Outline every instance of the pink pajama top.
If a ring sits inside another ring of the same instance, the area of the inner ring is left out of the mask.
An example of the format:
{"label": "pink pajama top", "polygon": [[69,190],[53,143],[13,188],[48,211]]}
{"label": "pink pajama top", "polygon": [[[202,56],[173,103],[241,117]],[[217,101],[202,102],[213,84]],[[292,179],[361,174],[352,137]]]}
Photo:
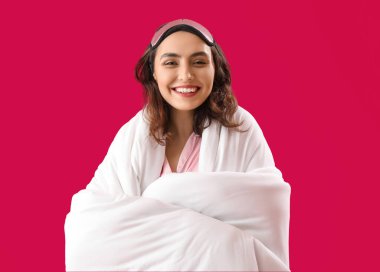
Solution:
{"label": "pink pajama top", "polygon": [[[200,150],[201,140],[201,136],[197,135],[193,132],[189,137],[180,155],[176,171],[175,172],[196,172],[198,169],[199,156]],[[165,155],[165,159],[160,176],[173,172],[166,157]]]}

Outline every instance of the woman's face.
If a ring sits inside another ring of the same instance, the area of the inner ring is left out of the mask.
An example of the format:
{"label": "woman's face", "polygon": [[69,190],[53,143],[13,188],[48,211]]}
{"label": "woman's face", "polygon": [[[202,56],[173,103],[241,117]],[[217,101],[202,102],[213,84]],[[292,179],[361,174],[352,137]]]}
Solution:
{"label": "woman's face", "polygon": [[154,62],[154,77],[158,85],[161,94],[165,100],[171,105],[173,109],[184,111],[190,111],[195,109],[201,105],[207,98],[210,94],[212,89],[215,71],[210,47],[201,39],[197,36],[191,33],[183,31],[177,31],[169,36],[158,46]]}

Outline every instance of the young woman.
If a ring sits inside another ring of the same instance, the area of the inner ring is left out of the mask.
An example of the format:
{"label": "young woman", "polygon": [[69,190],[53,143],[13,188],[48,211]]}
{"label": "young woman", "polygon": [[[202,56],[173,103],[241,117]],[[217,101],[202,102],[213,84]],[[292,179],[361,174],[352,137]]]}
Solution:
{"label": "young woman", "polygon": [[74,195],[70,212],[67,216],[65,224],[66,246],[66,271],[115,270],[278,270],[289,271],[288,241],[290,188],[275,165],[272,155],[261,130],[254,118],[238,105],[232,93],[229,67],[221,49],[216,43],[209,31],[198,23],[187,19],[179,19],[161,26],[156,32],[149,46],[136,66],[136,77],[143,85],[146,104],[142,110],[119,130],[106,155],[86,189]]}
{"label": "young woman", "polygon": [[[218,121],[226,127],[235,128],[240,125],[233,121],[233,115],[237,109],[237,103],[231,91],[231,80],[228,64],[220,48],[214,41],[209,31],[199,24],[193,21],[180,19],[164,25],[156,33],[150,45],[136,67],[136,77],[142,84],[145,90],[146,106],[151,134],[157,142],[166,146],[166,159],[163,171],[173,172],[196,171],[198,163],[199,148],[203,129],[213,120]],[[177,168],[180,157],[184,152],[189,157],[181,157],[179,168]]]}

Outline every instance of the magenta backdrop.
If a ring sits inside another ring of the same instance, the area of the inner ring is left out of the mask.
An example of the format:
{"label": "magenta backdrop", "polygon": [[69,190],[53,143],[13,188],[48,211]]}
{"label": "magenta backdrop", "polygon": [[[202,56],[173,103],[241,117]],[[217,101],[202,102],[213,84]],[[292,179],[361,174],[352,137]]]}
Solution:
{"label": "magenta backdrop", "polygon": [[291,209],[290,260],[292,271],[372,271],[378,258],[379,232],[378,214],[379,200],[379,135],[380,47],[379,10],[374,1],[230,1],[174,1],[111,1],[97,2],[37,1],[0,3],[1,71],[1,147],[2,161],[1,180],[0,271],[64,271],[64,219],[69,210],[72,195],[87,185],[105,154],[118,129],[142,107],[141,88],[134,79],[133,69],[157,27],[166,21],[179,18],[195,19],[209,28],[224,51],[231,65],[234,91],[240,104],[256,117],[272,150],[277,165],[292,188]]}

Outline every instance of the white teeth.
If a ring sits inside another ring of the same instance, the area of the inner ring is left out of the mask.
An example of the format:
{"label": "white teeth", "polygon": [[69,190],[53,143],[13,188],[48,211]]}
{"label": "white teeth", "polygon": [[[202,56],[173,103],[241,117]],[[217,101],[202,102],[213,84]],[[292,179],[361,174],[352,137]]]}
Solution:
{"label": "white teeth", "polygon": [[192,93],[196,91],[198,89],[196,88],[175,88],[175,91],[182,93]]}

